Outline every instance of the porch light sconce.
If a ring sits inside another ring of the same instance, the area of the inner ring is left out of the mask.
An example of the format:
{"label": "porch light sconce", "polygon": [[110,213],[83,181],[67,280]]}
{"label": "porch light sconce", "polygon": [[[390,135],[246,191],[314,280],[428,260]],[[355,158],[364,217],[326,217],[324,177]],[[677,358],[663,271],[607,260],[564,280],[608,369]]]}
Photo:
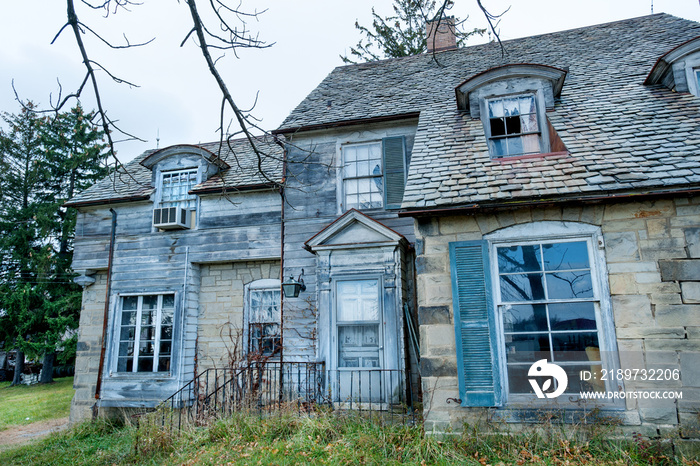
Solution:
{"label": "porch light sconce", "polygon": [[293,274],[289,276],[291,277],[286,281],[282,283],[282,287],[285,298],[297,298],[301,291],[305,291],[306,287],[302,278],[304,274],[303,268],[297,280],[294,280]]}

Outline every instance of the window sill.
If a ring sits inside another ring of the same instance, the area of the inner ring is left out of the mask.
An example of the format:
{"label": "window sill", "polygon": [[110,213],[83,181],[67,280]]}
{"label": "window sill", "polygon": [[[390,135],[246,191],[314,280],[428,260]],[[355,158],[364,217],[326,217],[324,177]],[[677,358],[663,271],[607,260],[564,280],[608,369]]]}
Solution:
{"label": "window sill", "polygon": [[109,377],[113,380],[124,380],[143,379],[147,379],[151,381],[159,381],[174,380],[175,378],[173,374],[169,372],[133,372],[129,373],[125,372],[112,372]]}
{"label": "window sill", "polygon": [[343,210],[343,214],[353,209],[366,214],[378,213],[383,212],[388,210],[386,207],[382,206],[383,207],[365,208],[361,208],[353,207]]}
{"label": "window sill", "polygon": [[551,152],[545,153],[524,155],[508,157],[492,158],[492,161],[502,164],[515,162],[523,160],[542,159],[546,158],[548,159],[561,158],[569,156],[571,154],[567,151],[561,151],[559,152]]}

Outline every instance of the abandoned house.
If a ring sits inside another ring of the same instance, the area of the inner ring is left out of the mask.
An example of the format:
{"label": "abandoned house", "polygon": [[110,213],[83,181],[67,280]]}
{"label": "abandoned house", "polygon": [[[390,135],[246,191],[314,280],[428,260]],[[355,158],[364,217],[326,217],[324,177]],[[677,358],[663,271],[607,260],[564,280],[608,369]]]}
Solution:
{"label": "abandoned house", "polygon": [[[437,29],[436,49],[421,55],[335,68],[273,133],[276,141],[259,141],[272,156],[263,159],[262,173],[246,140],[219,154],[216,145],[176,146],[142,154],[115,177],[102,181],[69,202],[79,210],[74,265],[84,292],[72,419],[87,417],[91,408],[154,406],[206,369],[230,364],[233,345],[241,355],[258,352],[278,364],[311,364],[323,369],[315,382],[338,400],[413,404],[421,396],[426,431],[460,430],[464,422],[488,417],[511,422],[532,422],[538,408],[560,410],[569,420],[595,409],[639,432],[680,431],[683,436],[697,436],[697,410],[700,405],[700,199],[700,24],[661,14],[498,43],[457,48],[451,27]],[[561,370],[541,386],[532,372],[543,359]],[[653,398],[623,394],[652,391],[677,393]],[[582,391],[614,396],[587,400]]]}

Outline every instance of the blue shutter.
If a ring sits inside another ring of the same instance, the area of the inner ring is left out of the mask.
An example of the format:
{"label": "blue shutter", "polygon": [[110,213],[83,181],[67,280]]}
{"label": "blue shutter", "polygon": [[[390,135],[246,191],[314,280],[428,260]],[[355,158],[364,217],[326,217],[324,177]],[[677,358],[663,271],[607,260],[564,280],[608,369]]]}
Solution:
{"label": "blue shutter", "polygon": [[405,162],[405,145],[404,136],[398,137],[389,137],[383,139],[384,178],[384,186],[385,208],[388,209],[400,208],[402,201],[404,192],[406,175]]}
{"label": "blue shutter", "polygon": [[468,241],[450,243],[450,255],[454,318],[455,325],[460,396],[463,406],[498,406],[502,405],[500,365],[498,354],[498,344],[496,318],[491,296],[491,285],[487,241]]}

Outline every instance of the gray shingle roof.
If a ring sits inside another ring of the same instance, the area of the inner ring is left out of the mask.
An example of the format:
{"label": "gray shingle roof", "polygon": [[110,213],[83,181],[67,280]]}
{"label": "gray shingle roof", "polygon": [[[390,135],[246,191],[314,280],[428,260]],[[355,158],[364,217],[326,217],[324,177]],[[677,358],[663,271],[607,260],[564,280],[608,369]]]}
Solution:
{"label": "gray shingle roof", "polygon": [[[503,58],[498,44],[492,43],[439,53],[437,64],[430,54],[336,68],[284,121],[279,132],[315,125],[416,112],[420,115],[403,204],[404,208],[432,207],[536,198],[554,198],[608,192],[674,188],[700,184],[700,99],[690,94],[675,93],[662,86],[644,86],[644,81],[657,59],[675,46],[700,35],[700,24],[664,14],[658,14],[611,23],[503,42],[507,53]],[[517,63],[533,63],[568,69],[561,97],[547,117],[568,150],[568,154],[516,160],[490,160],[482,123],[457,110],[455,87],[472,76],[493,67]]]}
{"label": "gray shingle roof", "polygon": [[[255,153],[246,138],[232,140],[223,145],[220,156],[230,167],[193,188],[193,191],[202,193],[226,189],[232,189],[276,183],[281,183],[283,178],[282,167],[283,150],[280,146],[269,139],[257,138],[257,147],[266,155],[260,158]],[[157,151],[149,150],[140,155],[113,174],[102,180],[70,200],[67,205],[105,204],[112,202],[147,199],[153,191],[151,170],[141,165],[142,160]],[[219,148],[219,142],[196,145],[217,155]]]}

